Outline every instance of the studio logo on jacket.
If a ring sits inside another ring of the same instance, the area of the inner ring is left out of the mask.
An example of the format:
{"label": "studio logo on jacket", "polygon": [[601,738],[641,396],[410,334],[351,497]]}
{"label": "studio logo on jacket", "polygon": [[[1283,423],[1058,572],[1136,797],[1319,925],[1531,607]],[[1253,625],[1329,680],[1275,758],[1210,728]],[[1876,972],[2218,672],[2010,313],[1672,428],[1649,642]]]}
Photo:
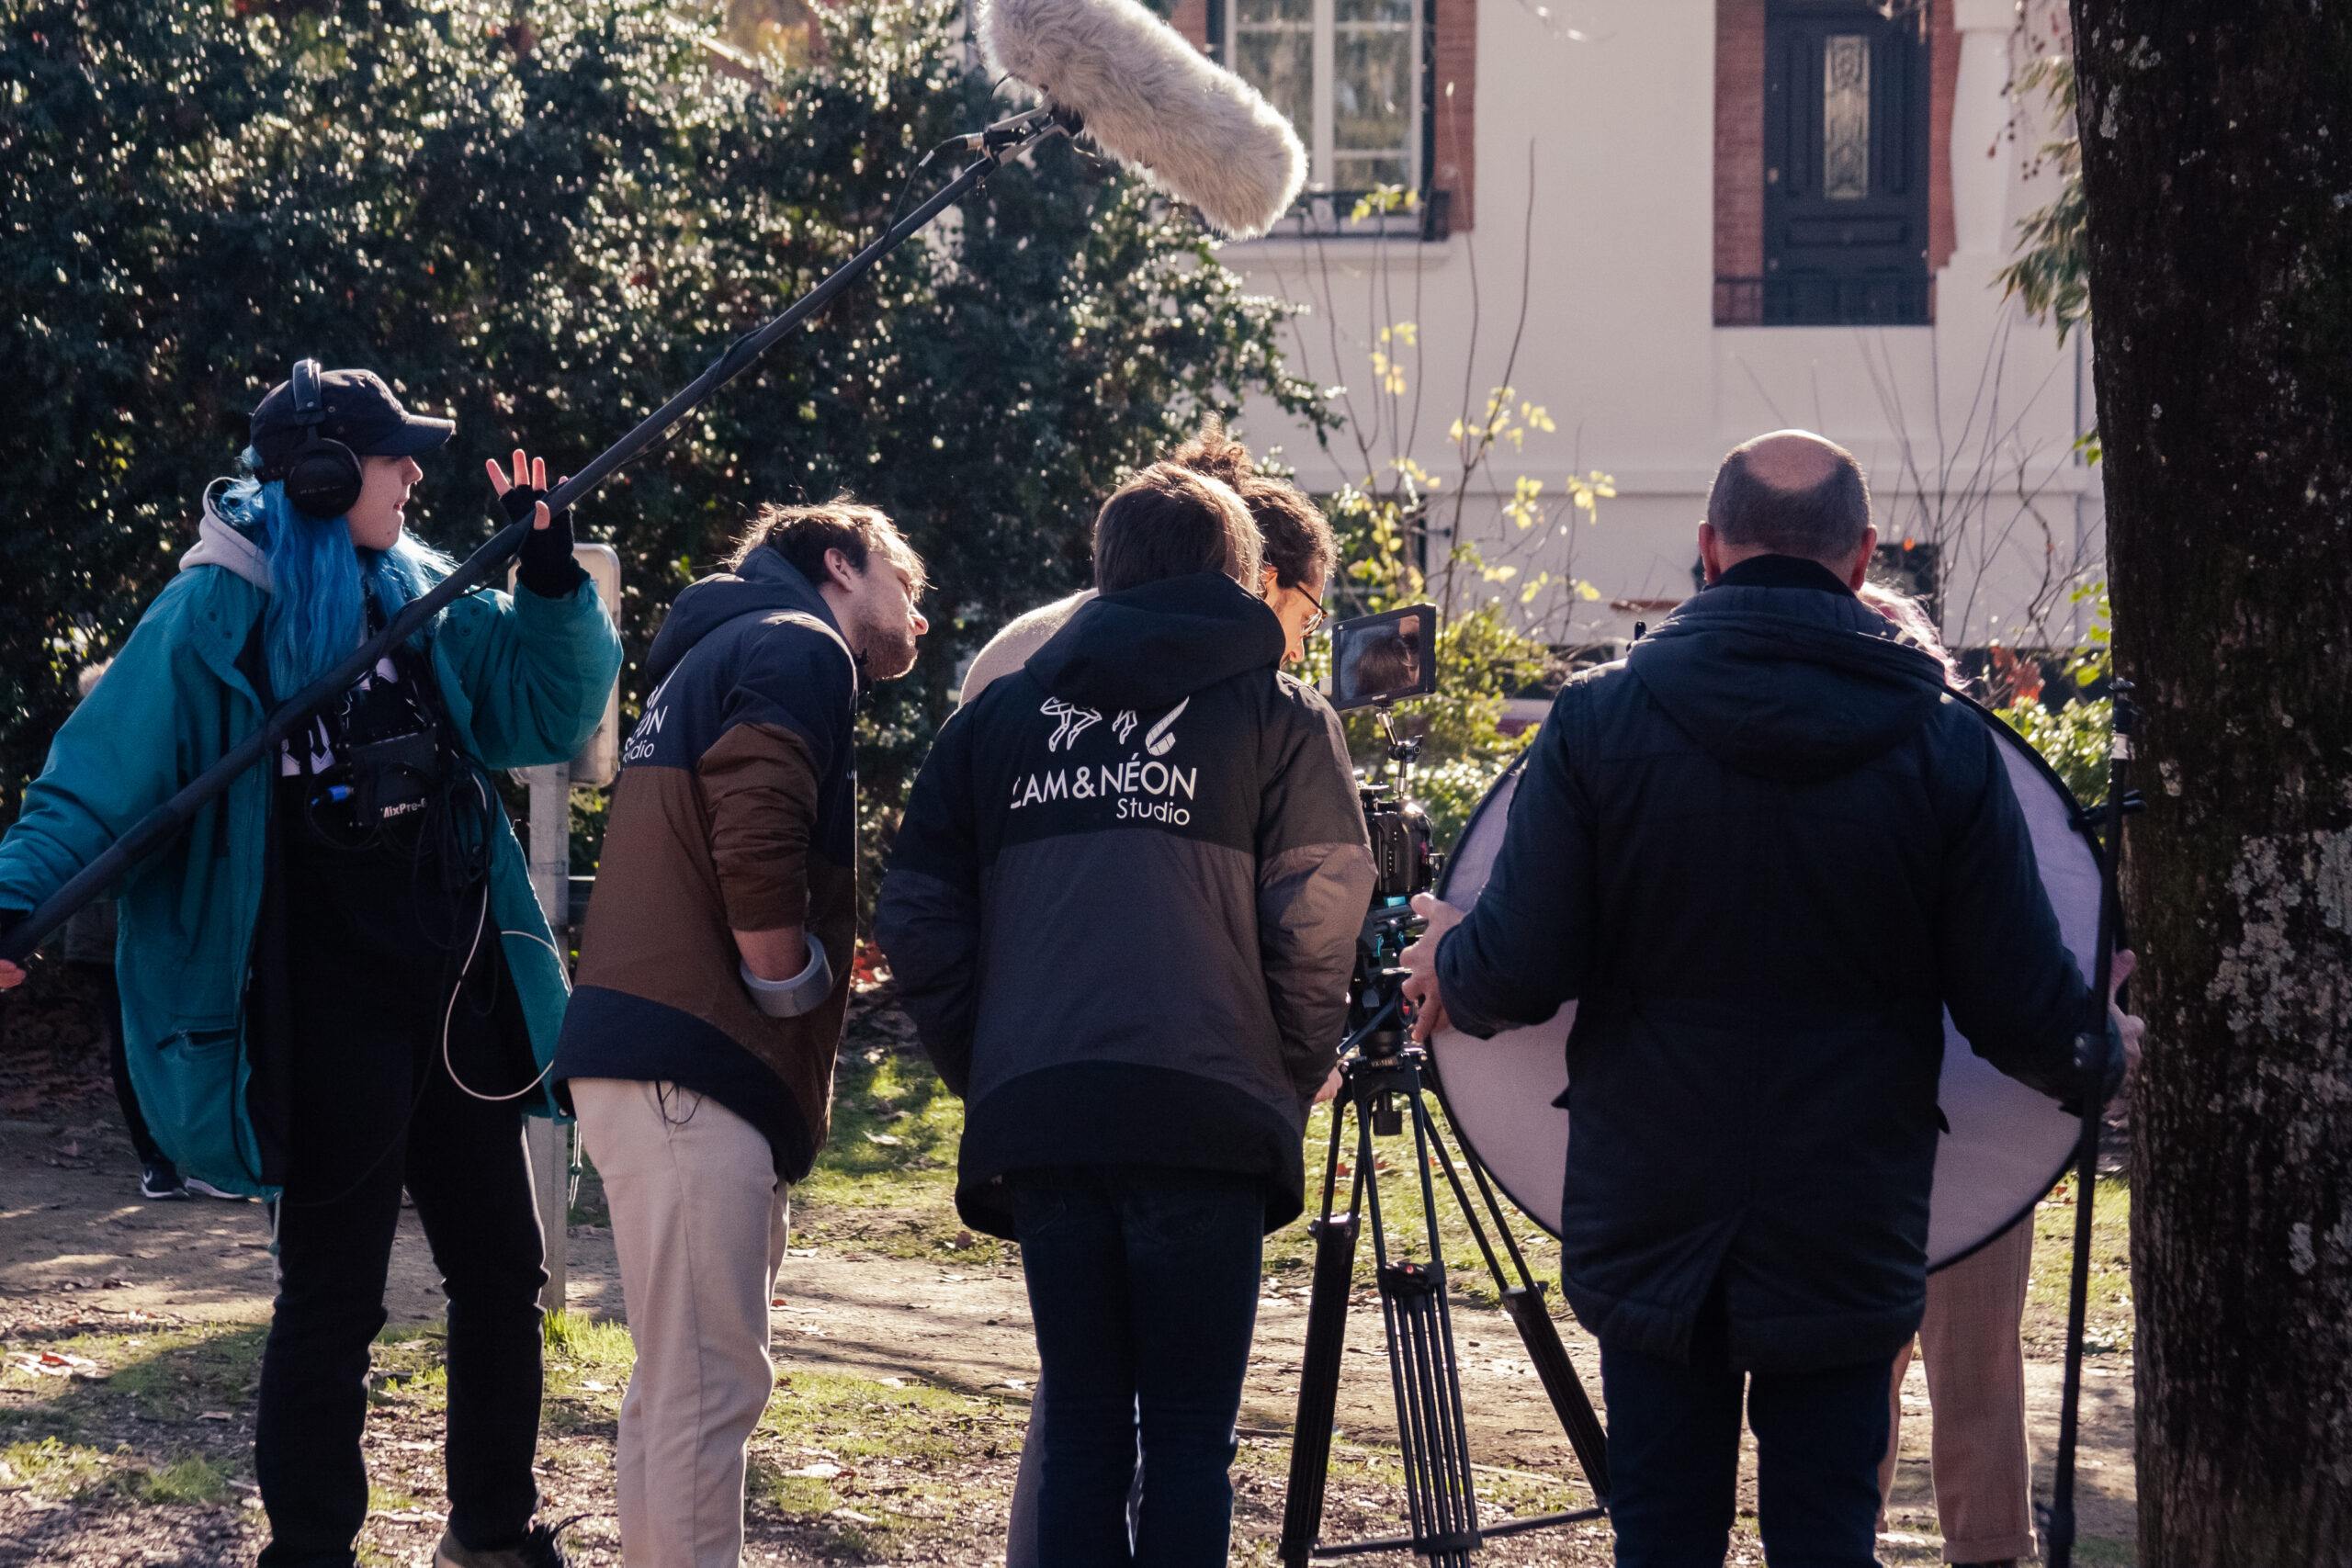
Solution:
{"label": "studio logo on jacket", "polygon": [[[1121,761],[1031,771],[1014,776],[1009,808],[1014,811],[1055,802],[1089,803],[1090,818],[1107,805],[1114,823],[1156,823],[1182,827],[1193,821],[1189,804],[1198,796],[1199,769],[1159,761],[1175,747],[1178,738],[1172,727],[1192,701],[1187,696],[1148,728],[1141,746]],[[1057,723],[1045,741],[1047,752],[1075,752],[1080,737],[1102,718],[1102,713],[1049,696],[1038,712]],[[1122,710],[1107,727],[1115,746],[1124,748],[1139,722],[1136,713]]]}
{"label": "studio logo on jacket", "polygon": [[677,671],[672,671],[646,699],[639,722],[632,730],[622,754],[621,762],[624,767],[650,761],[653,756],[669,713],[666,693]]}

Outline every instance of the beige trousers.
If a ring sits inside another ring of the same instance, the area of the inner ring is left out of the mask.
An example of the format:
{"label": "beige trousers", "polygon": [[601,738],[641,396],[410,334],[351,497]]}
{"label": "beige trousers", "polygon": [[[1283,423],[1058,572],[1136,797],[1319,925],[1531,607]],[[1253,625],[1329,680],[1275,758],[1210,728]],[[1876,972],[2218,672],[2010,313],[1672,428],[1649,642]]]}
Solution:
{"label": "beige trousers", "polygon": [[[1975,1253],[1928,1277],[1925,1316],[1917,1341],[1926,1370],[1932,1414],[1931,1475],[1947,1562],[1991,1562],[2032,1556],[2037,1549],[2030,1506],[2030,1461],[2026,1434],[2021,1319],[2030,1271],[2031,1214]],[[1880,1477],[1883,1502],[1891,1494],[1900,1441],[1901,1390],[1913,1351],[1907,1344],[1895,1358],[1890,1392],[1890,1438]]]}
{"label": "beige trousers", "polygon": [[610,1210],[636,1362],[620,1413],[616,1461],[619,1524],[626,1568],[735,1568],[742,1552],[746,1447],[773,1392],[768,1310],[786,1240],[788,1201],[764,1135],[715,1101],[666,1082],[575,1078],[569,1084],[586,1149],[600,1176]]}

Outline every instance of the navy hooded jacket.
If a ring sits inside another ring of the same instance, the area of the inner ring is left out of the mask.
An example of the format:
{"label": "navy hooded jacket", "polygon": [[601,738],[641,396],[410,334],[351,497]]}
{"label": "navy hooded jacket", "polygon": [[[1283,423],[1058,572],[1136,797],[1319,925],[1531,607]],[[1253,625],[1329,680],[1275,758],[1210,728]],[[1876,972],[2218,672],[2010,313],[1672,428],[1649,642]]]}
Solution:
{"label": "navy hooded jacket", "polygon": [[1943,671],[1819,566],[1770,556],[1744,563],[1679,609],[1626,659],[1571,680],[1535,741],[1494,870],[1473,913],[1441,943],[1437,970],[1453,1022],[1478,1036],[1547,1019],[1570,998],[1579,1004],[1568,1043],[1572,1124],[1564,1202],[1563,1293],[1600,1342],[1679,1360],[1709,1290],[1724,1289],[1735,1366],[1798,1372],[1888,1356],[1917,1329],[1922,1311],[1945,1007],[1974,1049],[2009,1075],[2055,1096],[2075,1089],[2074,1043],[2087,996],[2039,877],[2023,818],[1986,723],[1944,690]]}

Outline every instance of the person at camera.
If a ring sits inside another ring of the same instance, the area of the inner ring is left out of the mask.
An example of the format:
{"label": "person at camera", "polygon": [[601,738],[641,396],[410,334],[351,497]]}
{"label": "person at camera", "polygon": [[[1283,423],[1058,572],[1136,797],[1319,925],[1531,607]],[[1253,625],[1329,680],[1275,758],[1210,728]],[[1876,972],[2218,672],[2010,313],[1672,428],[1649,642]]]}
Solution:
{"label": "person at camera", "polygon": [[916,605],[925,583],[923,563],[879,510],[842,501],[763,510],[723,570],[681,591],[646,659],[650,693],[624,753],[555,1072],[607,1197],[636,1360],[620,1415],[616,1460],[622,1555],[641,1568],[721,1568],[742,1553],[746,1446],[774,1388],[768,1312],[786,1239],[788,1184],[807,1175],[828,1134],[834,1061],[848,1001],[856,919],[854,717],[861,691],[910,671],[927,624]]}
{"label": "person at camera", "polygon": [[[1743,1405],[1758,1447],[1758,1521],[1771,1562],[1859,1568],[1872,1564],[1892,1361],[1920,1325],[1945,1008],[1973,1048],[2011,1077],[2057,1098],[2080,1093],[2076,1043],[2089,998],[2039,878],[2022,816],[1988,728],[1946,691],[1943,666],[1857,598],[1875,544],[1864,477],[1848,452],[1809,433],[1784,430],[1735,448],[1715,479],[1699,543],[1708,584],[1626,657],[1568,682],[1536,739],[1490,879],[1467,918],[1423,895],[1430,930],[1405,955],[1419,1034],[1450,1025],[1484,1038],[1579,1003],[1568,1046],[1574,1131],[1567,1148],[1562,1228],[1563,1294],[1601,1347],[1616,1560],[1629,1568],[1713,1568],[1723,1562],[1734,1517]],[[2091,1041],[2111,1087],[2124,1071],[2132,1021]]]}
{"label": "person at camera", "polygon": [[[1167,461],[1225,483],[1241,498],[1259,531],[1262,554],[1259,590],[1283,629],[1285,664],[1305,657],[1306,641],[1327,619],[1321,599],[1338,552],[1329,525],[1313,501],[1293,484],[1260,473],[1247,448],[1226,434],[1221,422],[1214,414],[1205,418],[1194,434],[1167,455]],[[1006,626],[976,656],[964,679],[960,700],[969,704],[997,678],[1019,670],[1098,591],[1091,588],[1023,615]],[[1035,1394],[1010,1512],[1007,1540],[1007,1568],[1037,1568],[1036,1500],[1044,1449],[1043,1383]],[[1141,1493],[1140,1469],[1131,1491],[1131,1516]]]}
{"label": "person at camera", "polygon": [[[1081,607],[1040,650],[948,719],[913,788],[881,894],[876,931],[926,1049],[967,1109],[958,1169],[957,1207],[973,1227],[1020,1241],[1042,1365],[1044,1438],[1037,1556],[1049,1568],[1226,1562],[1237,1413],[1254,1323],[1263,1235],[1303,1209],[1302,1128],[1342,1033],[1355,939],[1374,885],[1368,843],[1337,716],[1315,692],[1277,670],[1285,632],[1261,599],[1260,537],[1241,500],[1223,483],[1165,462],[1144,470],[1104,503],[1094,536],[1098,599]],[[1126,1508],[1140,1438],[1144,1484],[1132,1533]]]}
{"label": "person at camera", "polygon": [[[1306,640],[1328,618],[1322,601],[1338,550],[1329,524],[1313,501],[1291,483],[1259,472],[1248,448],[1227,434],[1221,421],[1210,414],[1193,436],[1167,454],[1166,461],[1223,482],[1241,498],[1261,535],[1262,556],[1258,590],[1283,626],[1285,639],[1283,662],[1295,663],[1305,657]],[[964,678],[958,700],[969,704],[996,679],[1019,668],[1099,592],[1091,587],[1021,615],[999,632],[974,659]]]}
{"label": "person at camera", "polygon": [[[119,981],[129,1071],[153,1141],[182,1174],[227,1191],[273,1197],[278,1290],[261,1367],[254,1465],[271,1533],[261,1568],[350,1568],[369,1498],[362,1450],[371,1342],[386,1322],[383,1294],[404,1188],[413,1198],[448,1297],[448,1526],[435,1554],[439,1568],[551,1568],[564,1560],[551,1529],[535,1522],[544,1245],[521,1134],[524,1113],[552,1114],[543,1076],[562,1011],[566,978],[490,772],[565,761],[594,730],[622,657],[613,623],[572,555],[571,518],[547,510],[545,465],[518,452],[489,475],[511,519],[531,518],[513,595],[483,589],[461,595],[220,795],[119,886]],[[207,489],[198,539],[105,675],[64,725],[0,851],[0,909],[28,910],[453,569],[405,532],[408,497],[454,424],[411,413],[376,375],[303,362],[254,409],[243,475]]]}

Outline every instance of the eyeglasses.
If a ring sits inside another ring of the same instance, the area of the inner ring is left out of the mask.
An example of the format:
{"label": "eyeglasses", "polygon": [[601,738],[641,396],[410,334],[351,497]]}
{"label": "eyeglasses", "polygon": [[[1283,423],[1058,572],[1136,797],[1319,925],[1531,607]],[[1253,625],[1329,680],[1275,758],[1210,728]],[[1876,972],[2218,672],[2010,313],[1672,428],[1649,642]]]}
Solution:
{"label": "eyeglasses", "polygon": [[1317,613],[1303,629],[1303,635],[1312,635],[1331,618],[1319,600],[1312,592],[1306,589],[1302,583],[1295,587],[1294,591],[1307,598]]}

